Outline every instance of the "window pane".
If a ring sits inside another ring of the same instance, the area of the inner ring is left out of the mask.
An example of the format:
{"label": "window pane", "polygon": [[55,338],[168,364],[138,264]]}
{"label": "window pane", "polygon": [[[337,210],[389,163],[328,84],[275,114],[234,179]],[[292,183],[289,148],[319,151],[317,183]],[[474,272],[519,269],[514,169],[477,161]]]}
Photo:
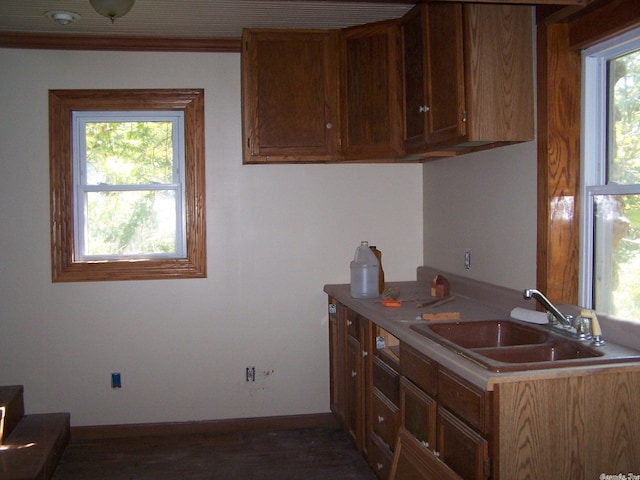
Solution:
{"label": "window pane", "polygon": [[86,193],[87,220],[85,229],[86,249],[85,255],[127,255],[176,254],[176,200],[174,191],[160,190],[151,191],[128,191],[90,192]]}
{"label": "window pane", "polygon": [[609,153],[608,166],[608,182],[623,184],[635,184],[640,183],[640,49],[631,53],[618,57],[608,62],[609,88],[609,124],[608,149]]}
{"label": "window pane", "polygon": [[113,185],[150,184],[154,183],[169,184],[174,183],[173,148],[173,123],[169,121],[129,121],[125,122],[86,122],[87,185],[96,185],[102,183]]}
{"label": "window pane", "polygon": [[596,309],[628,319],[640,319],[640,195],[599,195],[594,197],[594,261],[594,305]]}

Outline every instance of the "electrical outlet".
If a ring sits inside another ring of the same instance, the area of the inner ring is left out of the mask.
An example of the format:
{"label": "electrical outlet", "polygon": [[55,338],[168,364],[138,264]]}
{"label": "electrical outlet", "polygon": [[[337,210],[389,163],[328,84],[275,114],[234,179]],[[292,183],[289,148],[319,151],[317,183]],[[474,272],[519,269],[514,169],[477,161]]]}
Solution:
{"label": "electrical outlet", "polygon": [[254,382],[255,380],[255,367],[253,366],[249,366],[247,367],[246,368],[246,381],[249,382],[249,381]]}
{"label": "electrical outlet", "polygon": [[467,247],[464,251],[464,266],[465,270],[470,270],[471,266],[471,249]]}

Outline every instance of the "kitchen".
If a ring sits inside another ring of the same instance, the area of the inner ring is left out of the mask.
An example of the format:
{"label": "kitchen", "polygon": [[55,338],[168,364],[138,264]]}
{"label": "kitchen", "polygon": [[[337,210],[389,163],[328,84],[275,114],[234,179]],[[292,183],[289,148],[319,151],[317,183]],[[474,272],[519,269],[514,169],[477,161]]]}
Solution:
{"label": "kitchen", "polygon": [[[366,238],[381,249],[387,280],[414,280],[417,266],[426,265],[516,290],[537,285],[537,146],[535,141],[419,164],[242,165],[240,54],[229,53],[110,52],[4,48],[0,52],[0,84],[4,118],[0,132],[0,157],[6,182],[0,192],[2,232],[2,349],[2,384],[25,384],[28,412],[71,411],[73,427],[317,414],[328,411],[329,385],[325,283],[348,283],[353,248]],[[50,278],[48,135],[47,90],[78,88],[175,88],[181,87],[205,88],[207,253],[207,279],[54,284]],[[122,389],[111,390],[110,373],[122,373]],[[472,249],[472,270],[463,271],[464,249]],[[256,367],[256,382],[245,382],[245,366]]]}

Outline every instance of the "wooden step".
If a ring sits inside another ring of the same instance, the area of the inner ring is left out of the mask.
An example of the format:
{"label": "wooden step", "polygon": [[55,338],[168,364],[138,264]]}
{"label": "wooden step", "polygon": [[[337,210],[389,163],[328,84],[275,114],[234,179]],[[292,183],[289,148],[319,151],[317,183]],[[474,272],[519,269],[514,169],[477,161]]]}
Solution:
{"label": "wooden step", "polygon": [[24,389],[22,385],[15,385],[13,386],[0,386],[0,407],[4,407],[4,424],[0,417],[0,445],[2,445],[3,441],[12,431],[24,415],[24,406],[23,397]]}
{"label": "wooden step", "polygon": [[0,447],[0,480],[46,480],[50,479],[69,440],[70,434],[70,415],[66,413],[54,413],[50,414],[24,415]]}

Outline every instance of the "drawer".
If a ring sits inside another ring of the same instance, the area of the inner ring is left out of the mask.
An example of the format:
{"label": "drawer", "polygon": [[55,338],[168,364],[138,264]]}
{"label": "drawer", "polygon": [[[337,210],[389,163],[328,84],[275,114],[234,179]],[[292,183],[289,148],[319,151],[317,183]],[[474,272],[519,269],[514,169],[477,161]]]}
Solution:
{"label": "drawer", "polygon": [[389,447],[374,433],[370,433],[370,444],[368,454],[369,465],[380,480],[388,480],[393,458],[393,454]]}
{"label": "drawer", "polygon": [[372,420],[373,430],[385,444],[392,448],[396,440],[399,420],[399,408],[391,402],[378,390],[374,387],[372,398]]}
{"label": "drawer", "polygon": [[438,371],[439,393],[438,399],[440,404],[463,419],[470,425],[483,433],[489,432],[491,423],[490,404],[490,393],[477,388],[455,374],[443,368]]}
{"label": "drawer", "polygon": [[421,388],[428,394],[432,396],[436,396],[438,392],[438,364],[412,347],[403,342],[400,345],[400,368],[401,374],[409,379]]}
{"label": "drawer", "polygon": [[390,401],[396,405],[399,405],[399,373],[393,369],[386,363],[377,356],[372,357],[372,366],[373,386],[382,392]]}

